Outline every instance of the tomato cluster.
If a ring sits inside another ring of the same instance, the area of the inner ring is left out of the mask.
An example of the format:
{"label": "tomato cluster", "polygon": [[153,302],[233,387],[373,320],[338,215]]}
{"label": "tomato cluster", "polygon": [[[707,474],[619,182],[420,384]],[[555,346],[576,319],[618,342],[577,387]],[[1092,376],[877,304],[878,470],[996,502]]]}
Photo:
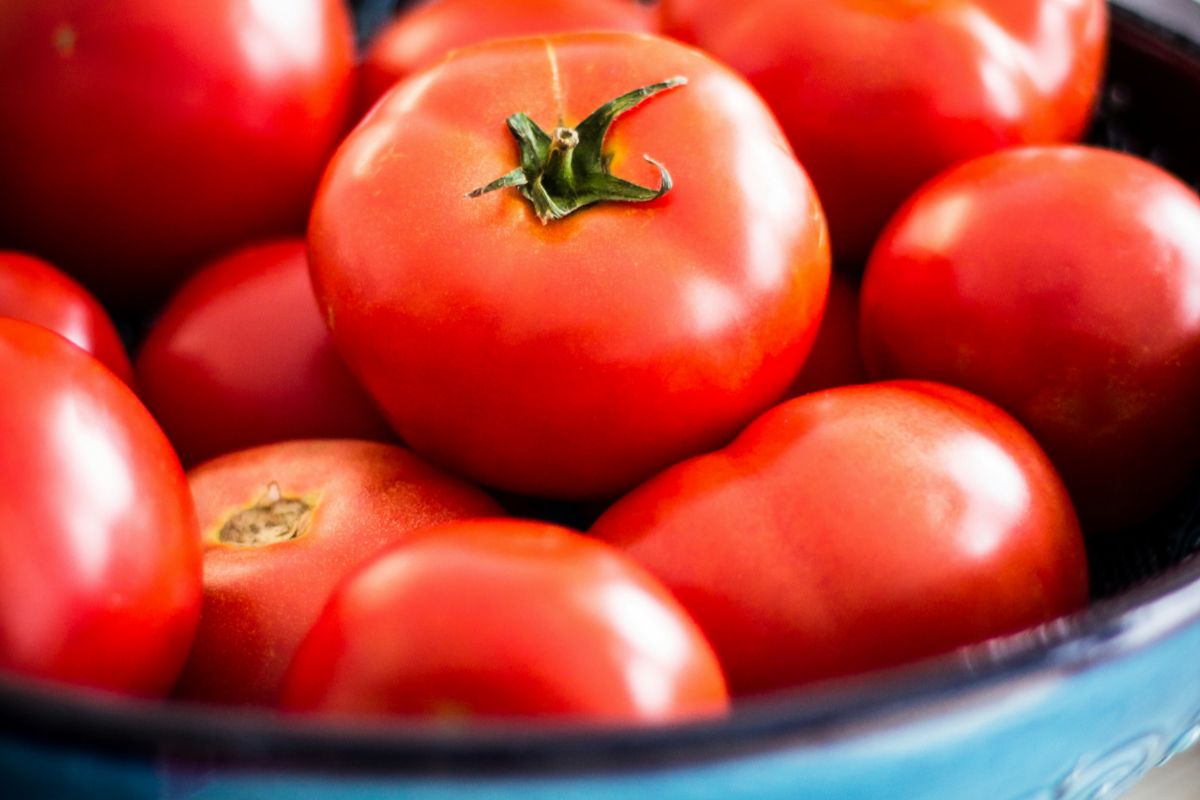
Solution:
{"label": "tomato cluster", "polygon": [[1122,535],[1184,489],[1200,459],[1200,199],[1175,177],[1138,158],[1077,144],[1095,104],[1106,47],[1106,5],[1099,0],[750,0],[735,4],[697,0],[430,0],[400,14],[355,57],[350,11],[338,0],[109,0],[13,0],[0,9],[0,103],[9,113],[0,131],[0,664],[7,675],[138,695],[326,713],[458,718],[532,716],[644,723],[723,714],[735,698],[905,663],[1039,624],[1084,607],[1090,594],[1085,543]]}

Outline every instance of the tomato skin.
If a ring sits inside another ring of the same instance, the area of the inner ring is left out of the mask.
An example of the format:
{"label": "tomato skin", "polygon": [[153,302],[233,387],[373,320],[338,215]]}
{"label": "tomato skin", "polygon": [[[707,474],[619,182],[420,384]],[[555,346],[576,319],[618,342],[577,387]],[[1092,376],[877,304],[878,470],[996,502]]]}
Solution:
{"label": "tomato skin", "polygon": [[571,530],[533,521],[476,520],[426,529],[369,562],[340,586],[294,659],[285,687],[284,708],[337,714],[422,716],[451,720],[458,717],[562,717],[614,722],[657,722],[724,713],[728,700],[724,679],[711,648],[686,614],[658,582],[612,549]]}
{"label": "tomato skin", "polygon": [[745,74],[776,112],[799,158],[809,172],[828,215],[835,258],[840,262],[860,266],[889,217],[922,182],[955,163],[1009,146],[1073,141],[1083,134],[1098,91],[1107,45],[1107,4],[1101,0],[827,0],[820,2],[769,0],[732,4],[721,0],[663,0],[663,30],[697,44]]}
{"label": "tomato skin", "polygon": [[726,449],[676,465],[617,502],[594,524],[591,534],[618,546],[661,579],[695,618],[718,652],[734,693],[749,694],[901,663],[1030,626],[1082,607],[1088,599],[1087,565],[1079,526],[1062,483],[1036,443],[1016,422],[988,402],[953,387],[921,382],[894,382],[831,389],[787,401],[761,417]]}
{"label": "tomato skin", "polygon": [[[204,606],[194,645],[174,694],[177,698],[214,703],[276,705],[283,675],[298,644],[308,632],[336,583],[360,562],[423,527],[461,518],[501,514],[499,506],[482,492],[431,467],[402,448],[381,443],[347,440],[314,440],[277,443],[221,456],[189,472],[188,478],[197,506],[204,551]],[[296,539],[258,546],[220,542],[219,533],[232,514],[261,498],[273,481],[286,496],[313,499],[311,527]]]}
{"label": "tomato skin", "polygon": [[831,277],[824,313],[810,354],[785,396],[792,397],[818,390],[866,382],[866,373],[859,347],[859,290],[842,274],[834,273]]}
{"label": "tomato skin", "polygon": [[898,214],[871,257],[862,294],[862,347],[872,375],[926,378],[954,383],[992,399],[1022,421],[1044,446],[1065,479],[1088,530],[1107,531],[1139,521],[1178,493],[1196,470],[1200,448],[1200,321],[1194,299],[1200,292],[1200,200],[1188,187],[1153,165],[1115,152],[1079,147],[1020,149],[969,162],[931,182]]}
{"label": "tomato skin", "polygon": [[499,4],[491,0],[438,0],[418,4],[404,11],[382,30],[370,45],[360,69],[360,90],[363,96],[362,107],[365,111],[399,80],[431,65],[454,49],[492,39],[585,30],[615,30],[650,33],[657,29],[657,18],[650,10],[629,0],[511,0]]}
{"label": "tomato skin", "polygon": [[129,694],[158,697],[170,688],[186,656],[200,608],[201,577],[194,511],[182,468],[165,437],[129,388],[101,363],[57,334],[27,322],[0,318],[0,450],[0,668],[30,677]]}
{"label": "tomato skin", "polygon": [[202,268],[173,296],[146,338],[137,358],[138,381],[144,400],[164,428],[185,465],[193,465],[220,454],[270,442],[306,438],[356,438],[390,441],[395,435],[338,356],[313,296],[304,240],[285,239],[243,247]]}
{"label": "tomato skin", "polygon": [[[392,90],[344,143],[319,189],[309,230],[314,285],[340,351],[404,441],[436,462],[488,485],[532,495],[580,499],[614,495],[674,461],[720,444],[783,393],[811,346],[827,288],[830,255],[818,200],[769,113],[741,80],[699,52],[652,36],[596,32],[496,42],[469,48]],[[690,80],[618,119],[607,139],[614,175],[657,186],[656,170],[639,158],[648,153],[669,168],[675,186],[666,196],[646,204],[598,204],[544,226],[515,189],[469,198],[463,194],[516,167],[516,148],[503,120],[518,110],[547,125],[558,119],[554,76],[569,125],[623,92],[679,74]]]}
{"label": "tomato skin", "polygon": [[103,307],[84,287],[46,261],[24,253],[0,250],[0,316],[24,320],[43,326],[63,336],[98,359],[123,381],[131,385],[133,381],[133,370],[124,346],[112,321]]}
{"label": "tomato skin", "polygon": [[207,0],[199,3],[174,0],[8,0],[0,13],[0,105],[7,111],[0,135],[0,242],[42,255],[77,277],[107,303],[135,310],[160,299],[182,276],[203,261],[246,240],[274,234],[302,232],[316,180],[345,126],[351,88],[353,45],[349,15],[341,0],[296,0],[279,4],[248,0]]}

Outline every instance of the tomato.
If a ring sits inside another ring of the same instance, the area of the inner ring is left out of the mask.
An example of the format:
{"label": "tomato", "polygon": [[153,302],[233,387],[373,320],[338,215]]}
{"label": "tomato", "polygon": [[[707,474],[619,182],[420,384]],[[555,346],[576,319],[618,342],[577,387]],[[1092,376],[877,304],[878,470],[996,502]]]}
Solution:
{"label": "tomato", "polygon": [[282,442],[224,455],[188,473],[199,516],[204,552],[204,605],[192,652],[175,692],[176,697],[209,702],[272,705],[277,703],[282,677],[295,649],[313,624],[336,583],[359,562],[422,527],[460,518],[497,515],[501,509],[482,492],[430,467],[404,449],[380,443],[346,440]]}
{"label": "tomato", "polygon": [[655,18],[649,10],[630,0],[509,0],[503,3],[486,0],[428,0],[404,11],[381,31],[368,49],[361,68],[360,78],[365,110],[398,80],[433,64],[451,50],[490,39],[581,30],[618,30],[634,32],[651,32],[657,27]]}
{"label": "tomato", "polygon": [[957,384],[990,398],[1021,420],[1044,446],[1065,478],[1087,529],[1104,532],[1139,521],[1179,492],[1200,463],[1200,248],[1200,200],[1188,187],[1153,165],[1123,154],[1080,147],[1018,149],[968,163],[930,183],[897,215],[870,260],[862,295],[862,346],[873,375],[931,378]]}
{"label": "tomato", "polygon": [[112,321],[103,307],[84,287],[44,260],[20,252],[0,251],[0,316],[20,319],[40,325],[56,332],[97,358],[127,384],[132,384],[133,370],[124,346]]}
{"label": "tomato", "polygon": [[695,625],[660,584],[613,549],[568,529],[531,521],[476,520],[426,529],[373,559],[340,585],[297,653],[287,676],[283,704],[287,709],[361,715],[399,714],[455,720],[474,717],[552,716],[605,721],[653,722],[724,713],[729,700],[717,658]]}
{"label": "tomato", "polygon": [[1082,607],[1088,599],[1087,565],[1080,529],[1064,487],[1041,449],[1023,428],[994,405],[953,387],[923,382],[895,382],[832,389],[791,400],[763,415],[726,449],[676,465],[617,502],[593,525],[592,534],[619,547],[661,579],[695,618],[718,652],[734,693],[754,693],[901,663],[1030,626]]}
{"label": "tomato", "polygon": [[[810,185],[767,109],[741,80],[702,53],[656,37],[614,33],[588,33],[494,42],[469,48],[392,90],[339,149],[318,192],[309,231],[314,286],[340,351],[405,442],[435,461],[485,484],[528,494],[572,498],[612,496],[676,460],[718,445],[783,394],[812,344],[828,283],[829,257],[823,215]],[[642,202],[597,202],[562,216],[565,210],[605,192]],[[582,120],[582,132],[559,126],[553,138],[530,127]],[[526,176],[514,135],[524,142],[531,175]],[[625,116],[605,117],[642,101]]]}
{"label": "tomato", "polygon": [[305,438],[359,438],[385,440],[395,438],[387,424],[349,372],[335,350],[313,296],[304,242],[298,238],[248,245],[217,260],[192,277],[169,302],[143,344],[137,360],[137,375],[143,398],[169,436],[185,464],[190,465],[219,454],[269,442]]}
{"label": "tomato", "polygon": [[811,352],[786,395],[792,397],[822,389],[865,382],[866,375],[859,347],[858,289],[839,273],[835,273],[831,278],[825,309]]}
{"label": "tomato", "polygon": [[0,9],[0,107],[5,110],[0,143],[0,242],[45,256],[80,279],[108,303],[132,309],[163,296],[187,270],[251,237],[302,231],[317,178],[346,123],[353,63],[353,41],[348,13],[341,0],[207,0],[198,3],[179,0],[6,0]]}
{"label": "tomato", "polygon": [[701,46],[745,74],[776,112],[801,162],[810,173],[828,216],[835,256],[839,262],[861,263],[888,218],[922,182],[957,162],[1009,146],[1074,140],[1083,133],[1095,100],[1103,68],[1107,34],[1106,3],[1101,0],[765,0],[731,3],[722,0],[663,0],[664,29]]}
{"label": "tomato", "polygon": [[0,512],[0,669],[36,678],[137,695],[161,695],[171,686],[186,656],[200,608],[201,568],[194,510],[183,471],[165,437],[129,388],[101,363],[57,334],[23,321],[0,319]]}

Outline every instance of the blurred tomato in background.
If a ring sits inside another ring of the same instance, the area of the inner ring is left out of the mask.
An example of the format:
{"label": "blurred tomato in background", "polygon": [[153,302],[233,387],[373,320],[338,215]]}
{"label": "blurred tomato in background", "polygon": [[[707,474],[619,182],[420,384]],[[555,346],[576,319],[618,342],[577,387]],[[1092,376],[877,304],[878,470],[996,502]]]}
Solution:
{"label": "blurred tomato in background", "polygon": [[83,286],[44,260],[20,252],[0,251],[0,316],[25,320],[53,330],[97,358],[127,384],[133,384],[133,369],[117,330],[103,307]]}
{"label": "blurred tomato in background", "polygon": [[434,0],[409,4],[374,37],[361,67],[360,103],[364,111],[399,79],[433,63],[454,49],[490,39],[578,30],[618,30],[632,32],[654,32],[658,26],[657,16],[647,7],[630,0]]}
{"label": "blurred tomato in background", "polygon": [[54,0],[8,0],[0,5],[0,106],[5,111],[0,140],[0,245],[43,256],[79,279],[113,308],[137,312],[156,302],[201,262],[251,238],[303,230],[313,190],[327,157],[344,131],[351,92],[354,46],[349,11],[341,0]]}
{"label": "blurred tomato in background", "polygon": [[268,442],[307,438],[352,438],[394,440],[394,434],[337,354],[312,292],[305,243],[298,238],[248,245],[212,263],[191,278],[171,300],[151,330],[137,357],[138,386],[146,403],[162,425],[186,465],[193,465],[213,456]]}
{"label": "blurred tomato in background", "polygon": [[1184,182],[1145,160],[1083,145],[1011,149],[962,164],[925,185],[892,220],[871,256],[863,283],[861,331],[864,358],[873,378],[910,377],[950,382],[985,396],[1022,421],[1043,445],[1065,480],[1088,531],[1111,531],[1143,521],[1193,481],[1200,454],[1200,199]]}
{"label": "blurred tomato in background", "polygon": [[1073,140],[1081,136],[1090,118],[1100,83],[1108,36],[1105,0],[759,0],[737,3],[720,0],[662,0],[663,28],[667,33],[701,46],[745,75],[777,114],[801,162],[811,175],[829,219],[835,261],[859,269],[879,231],[907,196],[929,177],[959,161],[1013,145]]}

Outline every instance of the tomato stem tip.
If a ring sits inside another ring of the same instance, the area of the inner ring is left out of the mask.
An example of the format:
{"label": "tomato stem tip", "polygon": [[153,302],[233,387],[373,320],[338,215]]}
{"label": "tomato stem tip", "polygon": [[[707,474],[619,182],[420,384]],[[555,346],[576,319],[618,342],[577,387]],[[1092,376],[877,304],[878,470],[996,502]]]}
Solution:
{"label": "tomato stem tip", "polygon": [[220,543],[247,546],[262,546],[298,538],[306,532],[312,516],[313,505],[302,498],[284,495],[278,483],[271,481],[260,499],[251,506],[240,510],[227,520],[218,533],[217,539]]}

